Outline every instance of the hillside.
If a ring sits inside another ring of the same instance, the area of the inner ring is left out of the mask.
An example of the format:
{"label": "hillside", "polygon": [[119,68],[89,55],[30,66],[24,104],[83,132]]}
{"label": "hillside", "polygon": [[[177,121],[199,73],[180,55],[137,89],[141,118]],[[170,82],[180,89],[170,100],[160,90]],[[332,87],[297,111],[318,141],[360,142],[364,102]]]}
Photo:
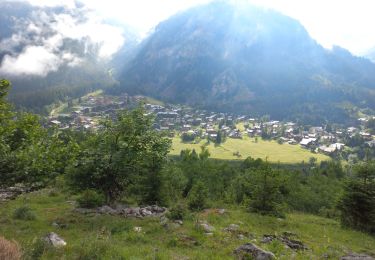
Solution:
{"label": "hillside", "polygon": [[360,108],[375,108],[375,65],[368,60],[352,56],[349,52],[339,47],[335,47],[331,50],[325,49],[312,39],[302,25],[297,21],[271,10],[263,9],[249,5],[233,6],[225,2],[216,2],[179,13],[158,25],[153,34],[143,42],[137,55],[124,70],[120,78],[121,86],[111,92],[118,93],[123,91],[150,95],[171,102],[179,102],[206,108],[239,113],[253,113],[259,115],[269,114],[273,118],[283,119],[288,118],[298,118],[304,122],[315,123],[327,120],[338,122],[348,121],[349,117],[342,105],[348,103]]}
{"label": "hillside", "polygon": [[[9,239],[16,239],[28,255],[42,255],[41,259],[118,259],[122,258],[141,259],[234,259],[233,250],[245,243],[251,242],[266,250],[273,252],[280,259],[336,259],[351,252],[375,254],[375,239],[363,233],[342,229],[337,221],[315,216],[297,213],[288,214],[286,219],[280,219],[252,214],[241,208],[227,208],[224,214],[220,214],[215,210],[209,210],[191,215],[188,219],[184,220],[182,226],[174,224],[170,221],[163,228],[160,218],[149,217],[141,219],[137,218],[126,218],[107,215],[85,215],[74,212],[70,197],[62,193],[49,190],[46,190],[23,196],[14,201],[1,203],[0,213],[0,233]],[[294,233],[309,249],[296,251],[285,247],[281,242],[261,243],[264,235],[280,235],[286,231]],[[67,246],[59,249],[35,247],[38,238],[45,236],[49,232],[55,232],[66,241]],[[34,213],[37,219],[28,221],[15,219],[12,215],[15,209],[26,203]],[[207,222],[215,228],[213,235],[206,235],[204,231],[197,229],[194,224],[199,220]],[[231,223],[239,226],[238,231],[224,231]],[[141,227],[141,232],[135,231],[135,227]]]}

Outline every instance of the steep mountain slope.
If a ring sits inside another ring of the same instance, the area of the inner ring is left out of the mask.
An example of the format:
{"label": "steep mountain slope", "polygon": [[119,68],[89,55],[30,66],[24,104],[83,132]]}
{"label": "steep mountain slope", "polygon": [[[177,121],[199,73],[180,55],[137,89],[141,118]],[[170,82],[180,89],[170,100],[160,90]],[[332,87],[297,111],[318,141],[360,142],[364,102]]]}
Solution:
{"label": "steep mountain slope", "polygon": [[61,7],[46,7],[34,6],[22,1],[0,1],[0,77],[9,79],[14,83],[9,97],[16,105],[32,109],[37,112],[43,112],[44,106],[67,97],[79,96],[94,89],[107,87],[116,83],[112,76],[112,68],[119,69],[123,66],[113,59],[113,54],[117,52],[121,60],[126,60],[131,50],[136,44],[136,36],[125,28],[101,21],[90,14],[82,5],[75,8]]}
{"label": "steep mountain slope", "polygon": [[354,104],[354,106],[375,108],[375,64],[365,59],[355,57],[345,50],[338,47],[328,51],[315,42],[299,22],[276,12],[248,5],[234,6],[224,2],[215,2],[210,4],[194,8],[176,15],[158,25],[154,32],[143,44],[134,60],[127,66],[120,77],[121,86],[111,91],[116,92],[126,91],[151,95],[168,101],[185,103],[206,108],[244,113],[269,114],[273,117],[282,119],[289,118],[296,118],[313,123],[327,120],[342,121],[348,118],[342,104]]}

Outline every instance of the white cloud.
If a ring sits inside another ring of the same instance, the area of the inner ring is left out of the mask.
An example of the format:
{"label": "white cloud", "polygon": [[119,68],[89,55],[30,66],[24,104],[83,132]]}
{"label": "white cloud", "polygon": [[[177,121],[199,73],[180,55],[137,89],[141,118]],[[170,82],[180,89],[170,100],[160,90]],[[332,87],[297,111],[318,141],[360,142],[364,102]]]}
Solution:
{"label": "white cloud", "polygon": [[57,70],[61,63],[61,62],[58,56],[41,46],[32,46],[26,48],[18,57],[14,57],[9,55],[5,56],[3,60],[1,65],[0,72],[10,75],[29,75],[46,76],[49,72]]}
{"label": "white cloud", "polygon": [[89,15],[87,21],[83,23],[79,23],[76,18],[66,14],[55,15],[56,24],[55,22],[51,27],[57,32],[64,38],[68,38],[76,40],[89,39],[93,43],[99,46],[99,54],[98,52],[100,58],[109,58],[121,48],[125,40],[123,36],[123,32],[121,28],[106,24],[104,24],[101,20],[96,18],[92,15]]}
{"label": "white cloud", "polygon": [[[97,55],[97,59],[108,59],[122,47],[125,40],[123,36],[123,29],[104,23],[101,19],[85,8],[77,9],[73,9],[65,8],[63,13],[56,13],[42,9],[34,10],[30,17],[16,18],[15,24],[17,24],[16,31],[11,37],[0,41],[0,52],[10,53],[4,57],[0,65],[0,72],[15,75],[30,75],[45,76],[50,72],[55,71],[64,64],[71,67],[77,66],[83,63],[85,53],[81,53],[77,50],[68,52],[63,46],[67,40],[72,40],[84,45],[86,50],[90,50],[90,56]],[[54,6],[58,4],[64,5],[70,2],[52,1],[47,4],[42,0],[32,1],[32,3],[42,6]]]}

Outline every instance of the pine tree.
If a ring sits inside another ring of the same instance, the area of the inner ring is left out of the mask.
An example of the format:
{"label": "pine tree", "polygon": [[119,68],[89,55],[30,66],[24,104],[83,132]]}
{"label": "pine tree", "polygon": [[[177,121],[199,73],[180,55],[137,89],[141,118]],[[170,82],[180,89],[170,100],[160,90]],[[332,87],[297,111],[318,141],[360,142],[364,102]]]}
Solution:
{"label": "pine tree", "polygon": [[360,164],[356,168],[356,176],[347,182],[344,193],[338,204],[338,208],[341,212],[341,221],[342,225],[371,233],[375,233],[375,162],[368,162]]}

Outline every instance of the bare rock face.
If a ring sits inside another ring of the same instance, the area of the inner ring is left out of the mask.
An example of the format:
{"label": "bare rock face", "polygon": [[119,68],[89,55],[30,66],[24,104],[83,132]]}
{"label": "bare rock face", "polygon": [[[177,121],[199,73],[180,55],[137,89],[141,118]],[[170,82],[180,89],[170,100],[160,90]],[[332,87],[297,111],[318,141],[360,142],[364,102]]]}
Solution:
{"label": "bare rock face", "polygon": [[46,242],[56,248],[65,247],[67,244],[64,240],[55,233],[53,232],[52,232],[48,234],[47,235],[44,239]]}
{"label": "bare rock face", "polygon": [[340,260],[375,260],[375,258],[365,254],[364,254],[351,253],[347,255],[340,258]]}
{"label": "bare rock face", "polygon": [[275,255],[272,253],[264,250],[251,243],[247,243],[243,245],[234,250],[234,254],[236,255],[238,259],[249,259],[250,256],[250,259],[261,260],[268,260],[275,259]]}

